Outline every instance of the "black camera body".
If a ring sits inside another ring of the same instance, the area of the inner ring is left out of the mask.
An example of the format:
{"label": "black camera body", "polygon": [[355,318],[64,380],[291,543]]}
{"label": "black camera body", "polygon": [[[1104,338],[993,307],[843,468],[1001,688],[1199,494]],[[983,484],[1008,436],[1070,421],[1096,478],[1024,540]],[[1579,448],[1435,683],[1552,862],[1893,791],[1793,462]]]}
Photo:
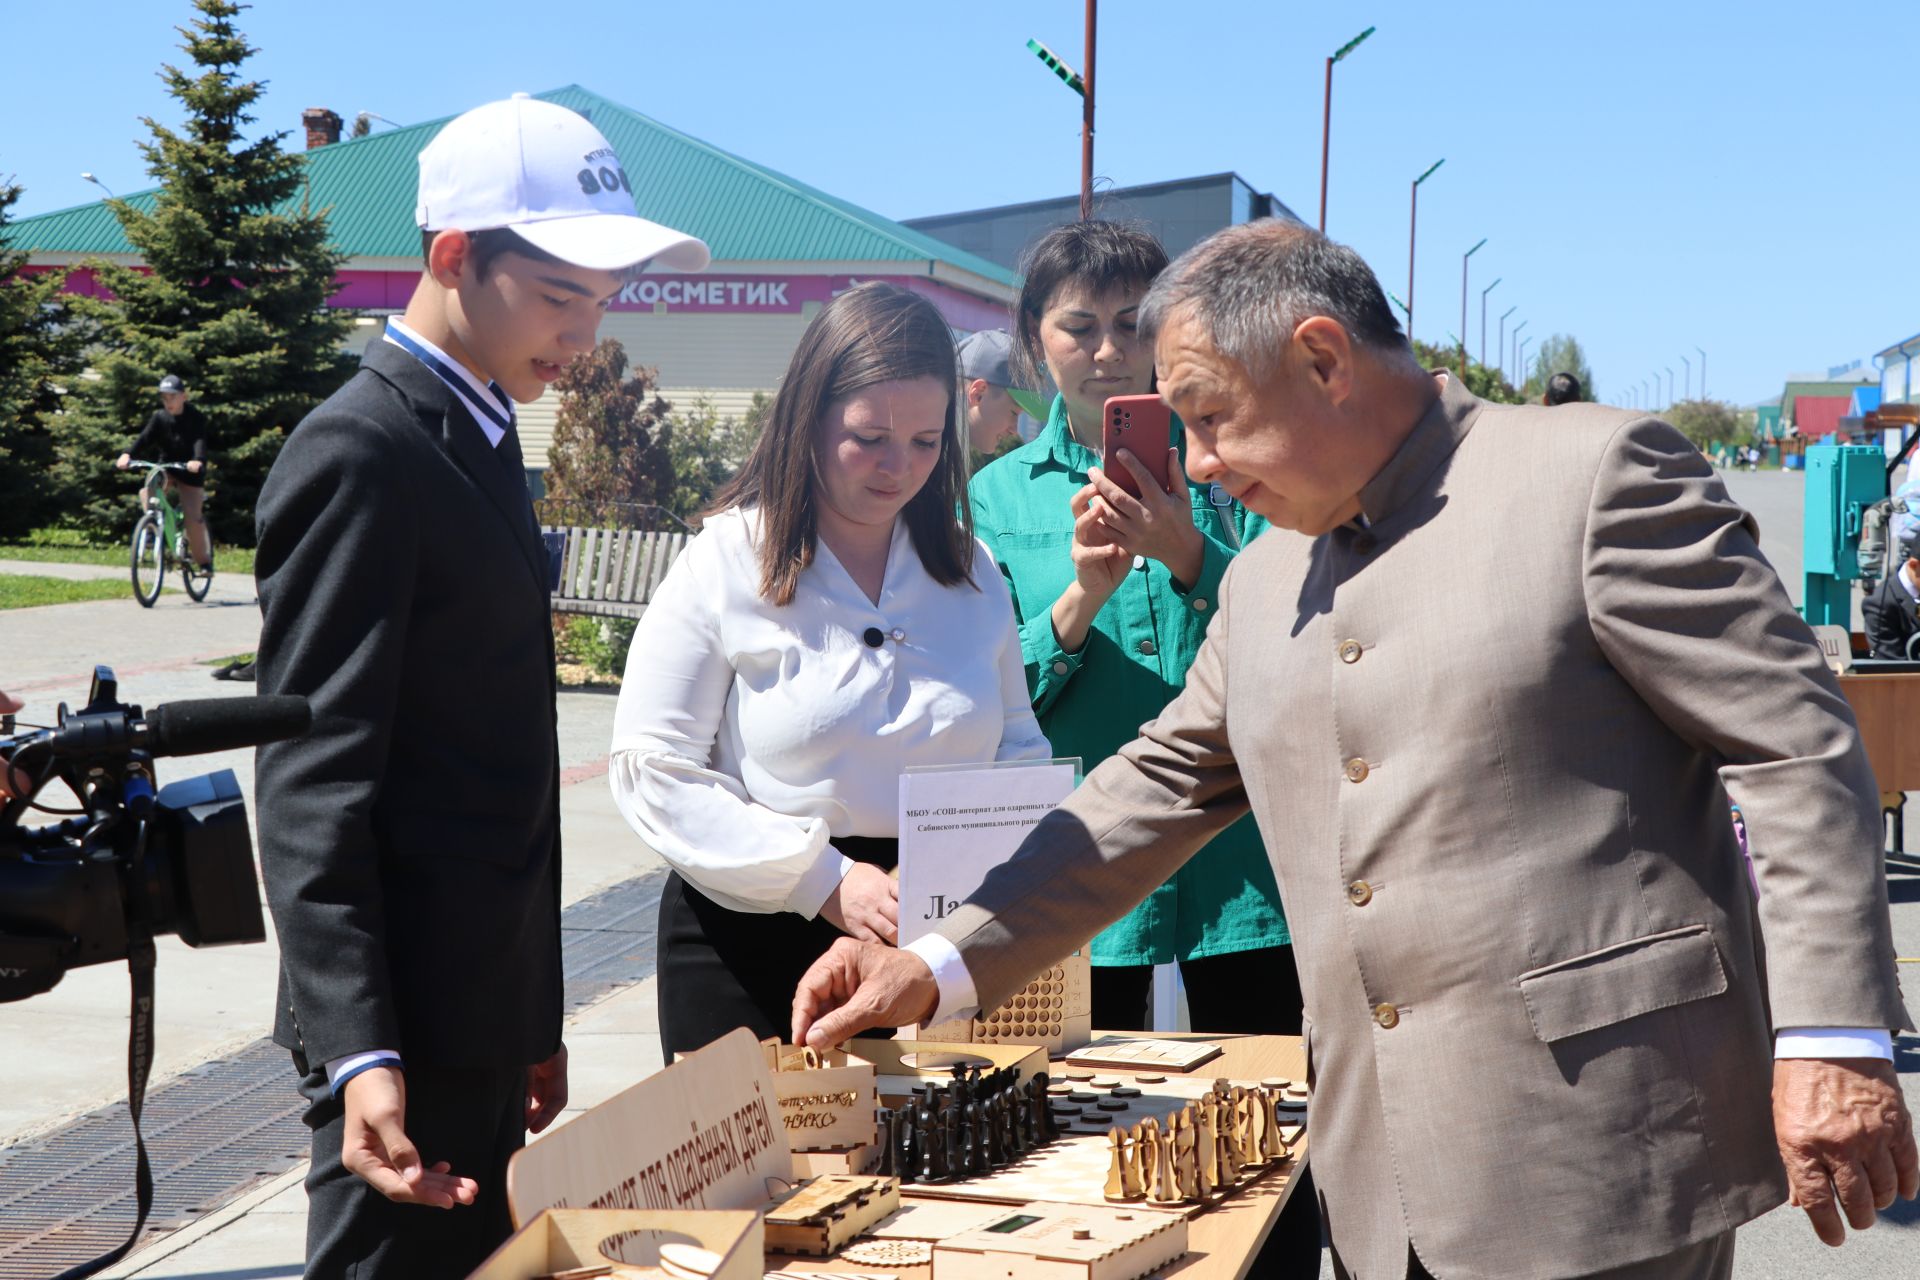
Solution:
{"label": "black camera body", "polygon": [[[0,759],[8,764],[15,796],[0,808],[0,1002],[24,999],[51,989],[70,968],[126,959],[141,940],[172,932],[193,947],[264,941],[265,934],[244,799],[234,774],[227,770],[189,778],[155,790],[154,758],[251,745],[304,732],[309,715],[302,699],[236,698],[172,704],[149,713],[117,700],[117,683],[110,668],[97,667],[88,706],[76,714],[61,705],[58,728],[0,739]],[[63,820],[35,828],[19,825],[41,788],[58,778],[81,802],[80,810],[55,810]]]}

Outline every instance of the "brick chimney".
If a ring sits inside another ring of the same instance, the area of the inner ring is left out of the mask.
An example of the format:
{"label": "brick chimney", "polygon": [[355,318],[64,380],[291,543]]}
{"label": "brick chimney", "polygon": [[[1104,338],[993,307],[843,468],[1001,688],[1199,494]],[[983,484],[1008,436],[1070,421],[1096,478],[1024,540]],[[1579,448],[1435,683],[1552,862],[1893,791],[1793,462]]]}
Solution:
{"label": "brick chimney", "polygon": [[306,149],[311,150],[338,142],[341,136],[343,118],[335,112],[325,108],[310,108],[303,111],[302,120],[306,133]]}

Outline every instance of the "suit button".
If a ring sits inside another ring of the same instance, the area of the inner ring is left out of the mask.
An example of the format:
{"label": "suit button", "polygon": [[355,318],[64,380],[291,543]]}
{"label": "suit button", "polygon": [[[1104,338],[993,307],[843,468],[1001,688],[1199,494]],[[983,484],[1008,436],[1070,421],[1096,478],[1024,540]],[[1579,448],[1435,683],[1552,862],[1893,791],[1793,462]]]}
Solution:
{"label": "suit button", "polygon": [[1052,664],[1052,671],[1057,675],[1067,675],[1071,669],[1069,663],[1063,660],[1058,660]]}
{"label": "suit button", "polygon": [[1362,782],[1369,776],[1370,768],[1367,762],[1360,758],[1356,757],[1345,762],[1344,775],[1347,780],[1356,784]]}
{"label": "suit button", "polygon": [[1341,642],[1336,650],[1341,661],[1348,664],[1356,663],[1363,654],[1363,646],[1356,640],[1348,639]]}
{"label": "suit button", "polygon": [[1367,905],[1373,896],[1373,889],[1365,880],[1356,880],[1348,886],[1347,894],[1352,905],[1359,907]]}
{"label": "suit button", "polygon": [[1157,648],[1154,642],[1150,639],[1144,639],[1139,642],[1137,648],[1139,653],[1144,656],[1152,656],[1156,654]]}
{"label": "suit button", "polygon": [[1209,602],[1203,598],[1197,598],[1192,601],[1192,607],[1195,611],[1204,612],[1209,606]]}
{"label": "suit button", "polygon": [[1375,1006],[1373,1010],[1373,1018],[1382,1029],[1391,1029],[1397,1025],[1399,1020],[1399,1015],[1396,1008],[1392,1004],[1382,1003]]}

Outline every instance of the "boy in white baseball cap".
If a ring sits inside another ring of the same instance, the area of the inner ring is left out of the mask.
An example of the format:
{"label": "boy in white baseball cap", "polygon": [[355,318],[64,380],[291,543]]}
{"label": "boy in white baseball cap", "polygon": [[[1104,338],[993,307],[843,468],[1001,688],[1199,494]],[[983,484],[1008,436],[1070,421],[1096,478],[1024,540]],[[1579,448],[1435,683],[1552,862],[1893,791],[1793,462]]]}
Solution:
{"label": "boy in white baseball cap", "polygon": [[518,95],[453,119],[421,154],[418,217],[427,265],[407,309],[365,353],[360,372],[292,431],[260,494],[256,566],[263,617],[257,664],[260,691],[308,697],[315,717],[311,734],[258,755],[260,860],[283,954],[274,1039],[292,1051],[313,1135],[306,1274],[317,1277],[467,1275],[510,1233],[505,1171],[511,1154],[560,1114],[567,1097],[559,923],[558,763],[547,557],[528,497],[513,403],[534,400],[571,360],[592,349],[603,311],[629,275],[649,262],[695,271],[709,260],[702,241],[638,217],[624,167],[597,128],[566,108]]}

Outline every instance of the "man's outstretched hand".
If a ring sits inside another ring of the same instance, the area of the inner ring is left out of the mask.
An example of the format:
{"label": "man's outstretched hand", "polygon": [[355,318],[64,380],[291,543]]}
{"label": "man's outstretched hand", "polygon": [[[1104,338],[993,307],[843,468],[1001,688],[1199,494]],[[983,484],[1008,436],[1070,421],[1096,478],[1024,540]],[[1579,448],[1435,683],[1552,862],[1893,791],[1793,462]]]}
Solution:
{"label": "man's outstretched hand", "polygon": [[1780,1059],[1774,1063],[1773,1105],[1776,1137],[1790,1187],[1790,1202],[1804,1209],[1821,1241],[1835,1247],[1844,1241],[1847,1227],[1865,1231],[1896,1198],[1913,1199],[1920,1193],[1920,1154],[1893,1063],[1875,1059]]}
{"label": "man's outstretched hand", "polygon": [[883,944],[842,938],[810,967],[799,982],[792,1008],[792,1043],[824,1051],[869,1028],[902,1026],[927,1020],[937,1007],[938,991],[930,968],[918,955]]}

